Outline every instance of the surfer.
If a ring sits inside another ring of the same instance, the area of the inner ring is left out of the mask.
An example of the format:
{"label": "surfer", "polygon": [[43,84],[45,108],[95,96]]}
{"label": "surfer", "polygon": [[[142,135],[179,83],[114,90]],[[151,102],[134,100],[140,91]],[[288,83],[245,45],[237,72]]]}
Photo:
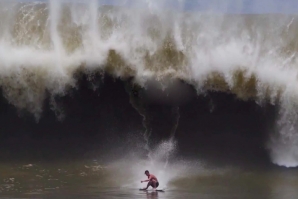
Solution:
{"label": "surfer", "polygon": [[148,180],[141,181],[141,183],[146,182],[148,182],[147,187],[141,190],[147,190],[149,186],[152,186],[154,190],[159,186],[159,183],[156,177],[154,176],[156,175],[150,174],[148,170],[147,171],[146,169],[145,174],[148,178]]}

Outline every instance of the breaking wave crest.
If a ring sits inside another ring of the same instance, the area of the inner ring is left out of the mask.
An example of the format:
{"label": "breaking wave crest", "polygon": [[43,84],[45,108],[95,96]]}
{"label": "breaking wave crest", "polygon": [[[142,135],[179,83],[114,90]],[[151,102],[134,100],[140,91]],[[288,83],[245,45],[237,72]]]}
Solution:
{"label": "breaking wave crest", "polygon": [[235,15],[167,10],[153,1],[146,7],[134,7],[100,6],[96,0],[91,0],[84,4],[72,3],[62,3],[57,0],[52,0],[47,3],[39,2],[22,3],[6,2],[0,2],[0,84],[3,94],[7,100],[17,108],[28,110],[38,118],[42,112],[44,100],[49,97],[55,107],[55,96],[66,95],[69,89],[76,88],[78,83],[77,74],[88,74],[90,81],[94,76],[106,73],[124,79],[133,79],[133,83],[145,88],[151,83],[159,88],[163,89],[171,87],[176,88],[180,81],[192,85],[200,93],[208,90],[233,93],[242,100],[252,99],[261,104],[265,102],[275,104],[280,107],[280,117],[276,124],[278,131],[272,134],[269,146],[274,163],[285,166],[298,166],[298,158],[296,154],[297,130],[297,101],[298,97],[297,66],[297,17],[286,15]]}

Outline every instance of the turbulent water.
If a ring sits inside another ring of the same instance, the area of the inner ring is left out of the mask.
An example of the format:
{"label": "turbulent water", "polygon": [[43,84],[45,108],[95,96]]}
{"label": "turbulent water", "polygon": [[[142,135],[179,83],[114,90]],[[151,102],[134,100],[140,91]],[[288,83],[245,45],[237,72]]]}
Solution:
{"label": "turbulent water", "polygon": [[[95,0],[83,2],[35,1],[0,1],[0,85],[2,90],[1,107],[1,157],[13,161],[2,166],[4,184],[0,185],[0,191],[7,194],[32,193],[53,189],[74,190],[77,185],[64,185],[73,182],[81,182],[86,185],[82,190],[88,190],[88,183],[92,187],[118,187],[130,189],[140,186],[139,182],[145,169],[153,170],[159,177],[164,188],[180,187],[190,190],[205,192],[217,190],[219,195],[226,194],[223,190],[229,190],[237,195],[243,187],[233,192],[232,187],[242,183],[251,183],[255,177],[268,185],[260,188],[272,198],[276,197],[273,186],[294,186],[298,179],[290,180],[286,176],[280,177],[285,183],[272,182],[272,178],[282,174],[278,173],[262,174],[251,177],[241,173],[239,179],[233,179],[231,164],[243,168],[277,166],[298,167],[298,74],[297,61],[298,39],[298,19],[296,15],[276,14],[224,14],[208,10],[204,12],[184,9],[182,0],[175,8],[166,6],[165,1],[138,1],[126,6],[107,6]],[[67,162],[75,156],[80,156],[79,166],[74,171]],[[231,187],[220,187],[222,179],[231,179]],[[43,162],[60,158],[61,164],[49,165]],[[207,183],[213,179],[219,185],[218,190]],[[96,158],[96,163],[86,165],[90,158]],[[28,166],[19,162],[34,162]],[[258,186],[251,188],[257,192]],[[200,184],[203,179],[207,184]],[[271,191],[264,191],[269,187]]]}

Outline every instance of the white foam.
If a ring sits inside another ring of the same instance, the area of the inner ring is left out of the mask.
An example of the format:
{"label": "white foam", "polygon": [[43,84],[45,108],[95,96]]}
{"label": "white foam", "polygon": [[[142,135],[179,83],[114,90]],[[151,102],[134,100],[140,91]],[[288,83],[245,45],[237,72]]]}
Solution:
{"label": "white foam", "polygon": [[[262,100],[271,90],[270,97],[274,103],[280,92],[283,109],[287,119],[281,115],[281,120],[291,120],[296,123],[296,117],[287,112],[295,111],[298,100],[297,62],[296,53],[283,53],[290,37],[282,37],[282,33],[289,32],[293,23],[293,18],[281,20],[272,19],[261,25],[254,21],[250,28],[246,27],[243,19],[233,19],[233,23],[224,17],[213,18],[203,17],[201,13],[192,13],[187,17],[178,12],[170,13],[166,10],[167,1],[150,0],[139,1],[135,4],[138,9],[133,6],[126,9],[115,9],[105,13],[106,20],[98,21],[98,16],[104,13],[96,8],[102,4],[95,0],[90,0],[84,4],[70,6],[70,21],[62,22],[65,18],[61,1],[55,0],[50,0],[47,6],[38,12],[33,10],[43,3],[29,3],[19,9],[11,2],[1,3],[0,16],[2,17],[0,25],[0,85],[4,90],[5,97],[18,108],[26,108],[38,116],[42,111],[42,106],[46,90],[55,95],[65,95],[67,87],[74,87],[76,82],[72,75],[83,65],[86,72],[100,69],[105,65],[110,50],[114,50],[125,61],[125,65],[135,72],[135,81],[143,86],[151,78],[158,80],[169,76],[183,79],[200,89],[211,74],[215,72],[222,75],[231,89],[235,83],[233,77],[235,71],[244,70],[248,78],[253,74],[257,80],[257,96]],[[287,165],[289,161],[282,158],[286,153],[292,159],[296,160],[296,143],[291,140],[298,140],[296,124],[290,128],[283,128],[286,123],[280,122],[279,138],[289,134],[295,135],[284,145],[284,139],[276,139],[270,144],[273,161],[281,165]],[[166,61],[160,61],[160,51],[169,32],[170,32],[177,50],[183,52],[184,59],[179,67],[172,66],[176,63],[171,63],[166,66]],[[73,38],[69,43],[74,45],[78,43],[72,52],[64,42],[67,37]],[[157,56],[149,67],[145,58],[146,55]],[[124,69],[122,65],[113,74],[118,77],[124,74]],[[147,32],[149,28],[155,28],[155,36]],[[240,2],[236,7],[240,10],[244,6]],[[215,4],[210,4],[212,10],[216,12]],[[297,166],[296,161],[290,161],[290,165]],[[184,4],[181,0],[179,7],[182,8]],[[74,34],[79,34],[76,42]],[[19,31],[15,27],[22,27]]]}
{"label": "white foam", "polygon": [[176,150],[176,146],[175,141],[171,140],[166,141],[162,142],[158,145],[151,151],[151,155],[149,159],[140,158],[139,156],[130,157],[127,154],[124,159],[116,161],[108,166],[108,169],[110,169],[111,173],[115,173],[116,184],[123,188],[143,188],[147,186],[147,182],[141,184],[141,181],[146,180],[147,176],[144,174],[145,170],[149,170],[150,173],[156,176],[160,184],[159,189],[168,189],[166,188],[174,189],[174,187],[169,185],[170,182],[178,178],[184,178],[204,171],[202,164],[198,161],[183,161],[175,160],[175,158],[172,158],[170,163],[167,163],[168,159],[166,158]]}

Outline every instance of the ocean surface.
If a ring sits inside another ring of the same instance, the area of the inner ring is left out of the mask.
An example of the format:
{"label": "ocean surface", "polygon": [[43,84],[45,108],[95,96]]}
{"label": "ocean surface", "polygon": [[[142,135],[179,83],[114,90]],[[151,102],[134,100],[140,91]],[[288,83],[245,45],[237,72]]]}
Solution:
{"label": "ocean surface", "polygon": [[[24,165],[12,164],[1,164],[1,182],[0,186],[1,192],[1,198],[90,198],[174,198],[202,198],[206,199],[233,198],[253,198],[260,199],[295,198],[298,193],[296,188],[298,182],[296,170],[267,169],[242,169],[229,167],[212,169],[197,165],[195,169],[193,164],[189,164],[187,169],[181,172],[187,163],[176,166],[170,165],[166,168],[157,167],[158,169],[151,168],[158,174],[160,181],[160,188],[164,192],[156,192],[151,190],[145,191],[137,190],[141,187],[137,177],[142,180],[141,166],[146,166],[146,162],[138,162],[139,165],[123,160],[111,165],[101,166],[96,160],[70,162],[64,161],[60,162],[42,163]],[[126,171],[121,173],[121,168]],[[126,173],[130,168],[130,173]],[[190,174],[188,169],[192,170]]]}
{"label": "ocean surface", "polygon": [[[248,2],[243,2],[233,6],[233,13],[218,12],[216,4],[210,4],[206,10],[185,9],[187,2],[181,1],[174,6],[168,8],[166,1],[132,1],[128,4],[105,5],[100,1],[92,0],[83,2],[50,0],[46,1],[0,1],[0,198],[80,198],[84,199],[103,198],[190,198],[213,199],[221,198],[290,199],[297,197],[298,173],[298,36],[298,19],[296,15],[278,13],[241,14]],[[146,179],[145,169],[156,175],[164,192],[138,191],[146,185],[139,182]]]}

